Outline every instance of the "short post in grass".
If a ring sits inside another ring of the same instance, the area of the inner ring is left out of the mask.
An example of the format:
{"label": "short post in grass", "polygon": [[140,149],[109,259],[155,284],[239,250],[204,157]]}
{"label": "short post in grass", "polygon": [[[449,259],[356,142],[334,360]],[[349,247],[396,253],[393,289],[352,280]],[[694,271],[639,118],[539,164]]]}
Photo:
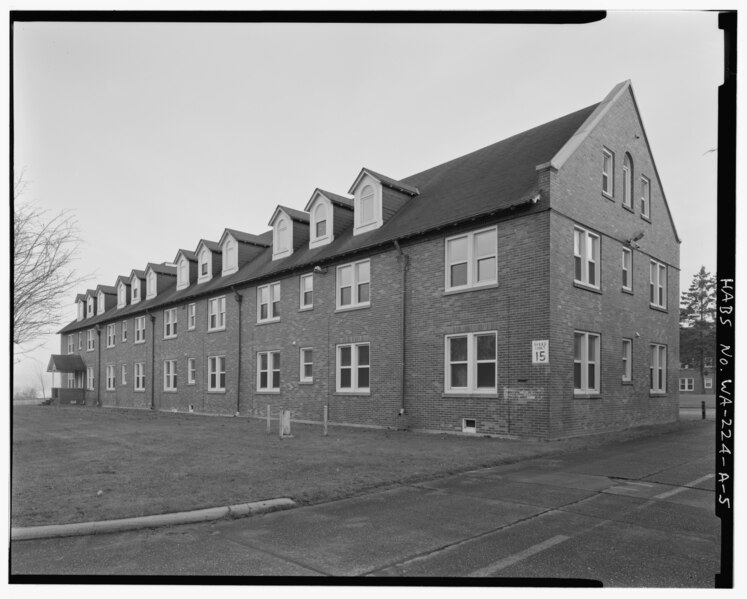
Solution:
{"label": "short post in grass", "polygon": [[323,409],[324,429],[323,435],[326,436],[328,435],[328,407],[326,404]]}
{"label": "short post in grass", "polygon": [[279,435],[280,439],[287,438],[291,438],[291,415],[290,410],[285,410],[281,409],[279,416]]}
{"label": "short post in grass", "polygon": [[271,407],[268,403],[267,408],[266,416],[267,428],[267,435],[271,434]]}
{"label": "short post in grass", "polygon": [[706,418],[706,406],[705,401],[701,401],[702,419],[705,420]]}

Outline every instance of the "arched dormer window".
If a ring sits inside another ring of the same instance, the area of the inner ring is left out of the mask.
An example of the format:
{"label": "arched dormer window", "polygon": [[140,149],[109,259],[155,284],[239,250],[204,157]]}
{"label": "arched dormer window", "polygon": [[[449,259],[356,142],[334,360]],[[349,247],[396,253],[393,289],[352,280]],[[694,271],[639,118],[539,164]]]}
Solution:
{"label": "arched dormer window", "polygon": [[177,272],[177,288],[180,289],[186,288],[189,284],[189,263],[187,258],[182,255],[179,260]]}
{"label": "arched dormer window", "polygon": [[157,284],[156,273],[151,269],[148,273],[146,281],[146,299],[151,299],[157,296]]}
{"label": "arched dormer window", "polygon": [[94,304],[94,298],[90,296],[87,299],[87,317],[91,317],[95,315]]}
{"label": "arched dormer window", "polygon": [[97,299],[97,314],[102,314],[105,310],[105,298],[104,293],[100,291],[98,294]]}
{"label": "arched dormer window", "polygon": [[200,251],[198,257],[198,282],[202,283],[210,279],[212,276],[211,252],[207,248],[203,246]]}
{"label": "arched dormer window", "polygon": [[224,257],[225,261],[224,270],[231,271],[235,271],[237,264],[236,247],[236,243],[233,239],[229,237],[226,242],[224,252]]}
{"label": "arched dormer window", "polygon": [[623,171],[623,205],[632,210],[633,208],[633,166],[632,159],[627,152],[624,156],[622,171]]}
{"label": "arched dormer window", "polygon": [[277,253],[282,253],[288,250],[288,224],[287,219],[281,216],[278,220],[275,231],[275,237],[274,244],[276,247]]}
{"label": "arched dormer window", "polygon": [[364,174],[350,191],[354,194],[354,235],[365,233],[377,229],[383,224],[382,209],[382,187],[380,182],[376,180],[368,174]]}
{"label": "arched dormer window", "polygon": [[85,316],[85,302],[81,300],[80,299],[77,303],[77,307],[78,313],[77,319],[78,321],[82,320]]}
{"label": "arched dormer window", "polygon": [[126,306],[126,288],[124,284],[120,282],[117,288],[117,308],[120,309]]}
{"label": "arched dormer window", "polygon": [[361,193],[359,205],[360,212],[358,225],[361,227],[371,224],[375,219],[374,209],[375,197],[375,193],[373,188],[371,185],[367,185],[362,189]]}

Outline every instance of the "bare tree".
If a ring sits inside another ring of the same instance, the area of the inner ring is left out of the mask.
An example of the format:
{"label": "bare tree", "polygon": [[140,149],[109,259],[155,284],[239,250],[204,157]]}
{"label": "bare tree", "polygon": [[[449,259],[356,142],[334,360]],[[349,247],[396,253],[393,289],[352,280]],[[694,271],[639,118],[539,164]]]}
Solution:
{"label": "bare tree", "polygon": [[80,280],[73,267],[79,244],[79,239],[76,220],[66,210],[53,215],[40,208],[35,203],[22,198],[26,185],[22,172],[14,182],[14,240],[13,340],[16,353],[24,354],[32,350],[22,346],[33,342],[50,332],[50,328],[59,325],[62,317],[61,300]]}

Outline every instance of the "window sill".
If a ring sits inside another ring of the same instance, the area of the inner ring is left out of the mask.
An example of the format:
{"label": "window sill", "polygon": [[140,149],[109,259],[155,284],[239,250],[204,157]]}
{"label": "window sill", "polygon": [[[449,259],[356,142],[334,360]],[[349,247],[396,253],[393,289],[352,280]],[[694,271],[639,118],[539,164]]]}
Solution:
{"label": "window sill", "polygon": [[335,313],[338,313],[358,310],[370,308],[371,307],[370,303],[352,305],[341,307],[336,307]]}
{"label": "window sill", "polygon": [[141,341],[135,341],[134,344],[143,344],[146,342],[143,340]]}
{"label": "window sill", "polygon": [[163,393],[168,393],[173,394],[177,393],[177,389],[163,389]]}
{"label": "window sill", "polygon": [[219,395],[224,394],[226,393],[225,389],[217,389],[213,390],[208,390],[207,392],[208,394]]}
{"label": "window sill", "polygon": [[116,347],[115,345],[108,345],[107,344],[106,349],[110,349]]}
{"label": "window sill", "polygon": [[257,321],[256,325],[263,325],[272,324],[280,322],[280,318],[273,318],[275,319],[270,319],[259,321]]}
{"label": "window sill", "polygon": [[574,399],[601,399],[601,393],[597,392],[587,393],[575,393],[574,391]]}
{"label": "window sill", "polygon": [[602,197],[614,202],[614,198],[613,195],[603,190],[601,193]]}
{"label": "window sill", "polygon": [[475,392],[458,392],[448,391],[442,393],[441,398],[469,398],[492,399],[497,399],[500,397],[496,391],[492,391],[483,393]]}
{"label": "window sill", "polygon": [[636,213],[635,212],[633,208],[628,206],[624,204],[622,204],[622,208],[632,213]]}
{"label": "window sill", "polygon": [[654,391],[650,391],[649,393],[649,397],[652,398],[663,398],[668,396],[668,393],[664,391],[660,392]]}
{"label": "window sill", "polygon": [[601,288],[594,287],[579,281],[574,280],[573,285],[574,287],[595,293],[602,294]]}
{"label": "window sill", "polygon": [[361,390],[359,391],[337,391],[332,394],[335,396],[349,396],[347,397],[358,396],[365,397],[371,395],[370,391],[365,391]]}
{"label": "window sill", "polygon": [[258,389],[255,394],[258,395],[278,395],[281,393],[279,389],[275,390],[271,389]]}
{"label": "window sill", "polygon": [[174,336],[163,337],[163,340],[166,340],[177,339],[177,337],[176,335],[172,335]]}
{"label": "window sill", "polygon": [[195,327],[188,327],[187,331],[188,330],[189,331],[193,331],[197,328]]}
{"label": "window sill", "polygon": [[137,393],[144,393],[145,391],[145,389],[134,389],[134,392]]}
{"label": "window sill", "polygon": [[647,221],[645,222],[651,223],[651,221],[650,217],[646,216],[642,214],[640,216],[642,220]]}
{"label": "window sill", "polygon": [[649,304],[650,309],[665,313],[668,313],[668,310],[664,307],[663,307],[653,304]]}
{"label": "window sill", "polygon": [[313,305],[309,306],[304,306],[300,307],[298,311],[300,312],[311,311],[313,310]]}
{"label": "window sill", "polygon": [[190,382],[187,382],[187,386],[195,386],[196,382],[194,381]]}
{"label": "window sill", "polygon": [[621,383],[621,385],[626,386],[631,386],[633,385],[633,381],[631,380],[622,380]]}
{"label": "window sill", "polygon": [[207,329],[207,333],[222,332],[223,332],[227,329],[226,328],[225,326],[222,327],[210,329]]}
{"label": "window sill", "polygon": [[628,288],[622,287],[621,290],[622,292],[630,295],[634,295],[634,291],[630,288]]}
{"label": "window sill", "polygon": [[299,385],[313,385],[314,381],[312,380],[299,380]]}
{"label": "window sill", "polygon": [[488,289],[494,289],[499,286],[497,282],[483,285],[477,285],[469,287],[464,288],[450,289],[444,289],[443,294],[445,296],[477,291]]}

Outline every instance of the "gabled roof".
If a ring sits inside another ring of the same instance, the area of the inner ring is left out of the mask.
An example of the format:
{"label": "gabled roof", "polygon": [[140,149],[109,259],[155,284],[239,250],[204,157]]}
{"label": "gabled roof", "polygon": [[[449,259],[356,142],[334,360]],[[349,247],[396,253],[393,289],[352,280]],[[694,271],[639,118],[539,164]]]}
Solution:
{"label": "gabled roof", "polygon": [[96,289],[97,294],[99,293],[97,292],[102,292],[107,295],[116,295],[116,289],[114,286],[98,285]]}
{"label": "gabled roof", "polygon": [[145,271],[136,269],[133,269],[130,275],[130,279],[134,278],[132,277],[134,276],[138,278],[139,279],[144,279],[145,277]]}
{"label": "gabled roof", "polygon": [[350,209],[354,209],[354,200],[351,198],[345,197],[331,192],[316,188],[307,203],[304,209],[307,213],[310,211],[311,206],[317,195],[321,195],[334,204]]}
{"label": "gabled roof", "polygon": [[366,174],[367,174],[377,180],[384,185],[408,194],[412,196],[416,196],[420,193],[417,187],[413,186],[402,181],[399,181],[376,172],[364,167],[358,175],[348,192],[353,194],[361,178]]}
{"label": "gabled roof", "polygon": [[86,297],[88,297],[95,298],[97,294],[96,291],[97,290],[88,289],[86,292]]}
{"label": "gabled roof", "polygon": [[121,283],[127,286],[131,286],[130,285],[131,276],[127,277],[123,275],[119,275],[121,276],[118,276],[116,281],[115,286]]}
{"label": "gabled roof", "polygon": [[80,293],[76,295],[76,297],[75,302],[82,301],[86,302],[86,294],[80,294]]}
{"label": "gabled roof", "polygon": [[197,257],[196,253],[188,250],[180,249],[177,253],[174,260],[175,263],[178,262],[180,255],[183,255],[188,261],[197,262]]}
{"label": "gabled roof", "polygon": [[278,205],[275,210],[272,217],[269,222],[269,226],[273,226],[275,220],[280,211],[281,211],[288,215],[292,220],[303,223],[308,224],[310,221],[310,217],[308,213],[294,209],[286,207],[287,206]]}
{"label": "gabled roof", "polygon": [[261,247],[269,247],[271,244],[262,239],[260,236],[240,231],[234,229],[226,228],[219,242],[219,245],[223,245],[226,237],[230,234],[237,242],[260,246]]}
{"label": "gabled roof", "polygon": [[146,270],[151,270],[156,273],[171,276],[176,276],[176,272],[177,270],[175,266],[171,266],[164,264],[148,263]]}
{"label": "gabled roof", "polygon": [[79,371],[85,371],[86,367],[82,359],[79,354],[59,355],[52,354],[48,363],[47,372],[58,372],[69,373]]}
{"label": "gabled roof", "polygon": [[222,249],[220,245],[216,242],[208,240],[201,239],[196,247],[195,254],[199,254],[200,247],[204,245],[206,248],[212,252],[222,253]]}

